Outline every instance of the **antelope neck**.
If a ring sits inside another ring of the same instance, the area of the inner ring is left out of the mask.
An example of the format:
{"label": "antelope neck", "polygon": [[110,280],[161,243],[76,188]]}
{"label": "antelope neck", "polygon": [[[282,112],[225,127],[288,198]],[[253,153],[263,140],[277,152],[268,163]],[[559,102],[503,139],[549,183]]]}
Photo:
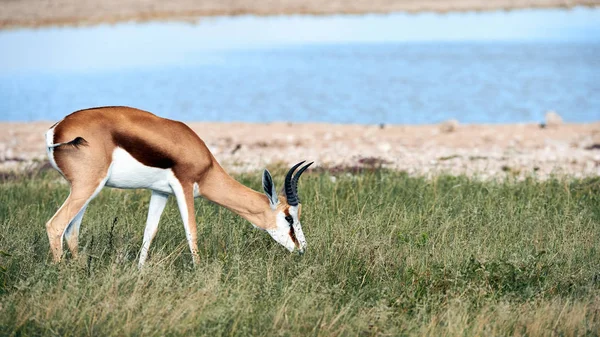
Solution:
{"label": "antelope neck", "polygon": [[200,195],[207,199],[227,208],[239,215],[261,229],[268,229],[275,224],[275,217],[271,208],[267,197],[263,194],[255,191],[245,186],[229,176],[217,163],[207,174],[202,183],[199,183]]}

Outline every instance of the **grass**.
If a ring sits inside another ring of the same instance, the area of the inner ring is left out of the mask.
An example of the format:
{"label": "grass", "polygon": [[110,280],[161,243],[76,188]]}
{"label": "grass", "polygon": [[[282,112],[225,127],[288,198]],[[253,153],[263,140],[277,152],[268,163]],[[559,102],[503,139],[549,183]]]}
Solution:
{"label": "grass", "polygon": [[[44,225],[68,195],[68,189],[56,172],[0,181],[0,335],[121,336],[125,335],[164,336],[187,335],[280,336],[471,335],[517,335],[598,336],[600,327],[600,179],[571,180],[479,182],[463,177],[441,176],[429,181],[383,170],[351,176],[340,175],[334,183],[326,172],[304,175],[300,187],[303,204],[302,220],[309,247],[304,257],[289,254],[268,236],[225,209],[199,199],[196,204],[201,262],[194,270],[174,201],[169,201],[146,268],[140,272],[136,267],[150,192],[105,189],[89,206],[80,235],[81,257],[56,265],[51,265]],[[244,183],[259,190],[259,173],[237,177]]]}

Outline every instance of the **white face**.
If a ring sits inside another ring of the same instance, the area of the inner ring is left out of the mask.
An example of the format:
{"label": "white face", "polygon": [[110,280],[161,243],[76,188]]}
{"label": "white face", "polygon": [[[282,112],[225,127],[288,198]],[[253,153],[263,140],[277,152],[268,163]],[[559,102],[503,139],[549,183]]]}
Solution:
{"label": "white face", "polygon": [[[273,239],[282,245],[292,253],[296,248],[300,254],[303,254],[307,245],[301,226],[298,215],[298,206],[290,206],[288,210],[289,214],[288,220],[286,219],[286,215],[284,211],[278,211],[276,218],[276,228],[266,230]],[[289,220],[291,220],[292,224],[291,225]]]}

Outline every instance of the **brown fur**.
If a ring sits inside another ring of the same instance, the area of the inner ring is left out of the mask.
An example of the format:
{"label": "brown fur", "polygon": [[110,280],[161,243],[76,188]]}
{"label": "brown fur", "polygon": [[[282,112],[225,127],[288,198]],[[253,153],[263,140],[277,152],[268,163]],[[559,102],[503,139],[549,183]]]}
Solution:
{"label": "brown fur", "polygon": [[[63,143],[81,137],[87,141],[86,146],[77,148],[69,146],[62,146],[54,149],[54,158],[58,167],[71,185],[71,194],[56,214],[46,225],[54,260],[59,261],[62,255],[60,240],[67,227],[106,176],[116,147],[122,148],[144,165],[166,169],[170,168],[183,187],[189,215],[187,221],[190,228],[190,248],[196,262],[196,226],[193,203],[193,184],[197,183],[202,196],[235,212],[260,228],[267,229],[275,227],[275,215],[270,209],[267,197],[244,186],[229,176],[221,167],[200,138],[184,123],[162,118],[142,110],[126,107],[103,107],[77,111],[67,116],[55,126],[53,143]],[[76,232],[74,237],[67,237],[67,243],[74,255],[77,251]]]}
{"label": "brown fur", "polygon": [[[186,167],[192,164],[199,174],[210,165],[214,159],[202,140],[186,125],[180,122],[164,119],[147,112],[133,108],[121,107],[106,107],[81,110],[69,115],[55,127],[54,143],[67,142],[77,137],[83,137],[94,150],[88,152],[102,152],[111,155],[115,147],[121,147],[144,165],[161,168],[171,168]],[[58,148],[55,154],[55,159],[58,165],[62,170],[61,160],[71,154],[63,148]]]}

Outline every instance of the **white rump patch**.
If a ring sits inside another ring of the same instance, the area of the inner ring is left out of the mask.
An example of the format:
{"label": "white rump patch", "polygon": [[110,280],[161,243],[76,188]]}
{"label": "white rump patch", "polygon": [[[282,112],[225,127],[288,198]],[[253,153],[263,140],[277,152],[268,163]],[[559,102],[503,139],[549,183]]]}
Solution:
{"label": "white rump patch", "polygon": [[54,158],[54,146],[53,148],[54,142],[54,127],[47,131],[45,135],[46,145],[47,156],[48,156],[50,164],[58,171],[62,174],[64,175],[58,166]]}

